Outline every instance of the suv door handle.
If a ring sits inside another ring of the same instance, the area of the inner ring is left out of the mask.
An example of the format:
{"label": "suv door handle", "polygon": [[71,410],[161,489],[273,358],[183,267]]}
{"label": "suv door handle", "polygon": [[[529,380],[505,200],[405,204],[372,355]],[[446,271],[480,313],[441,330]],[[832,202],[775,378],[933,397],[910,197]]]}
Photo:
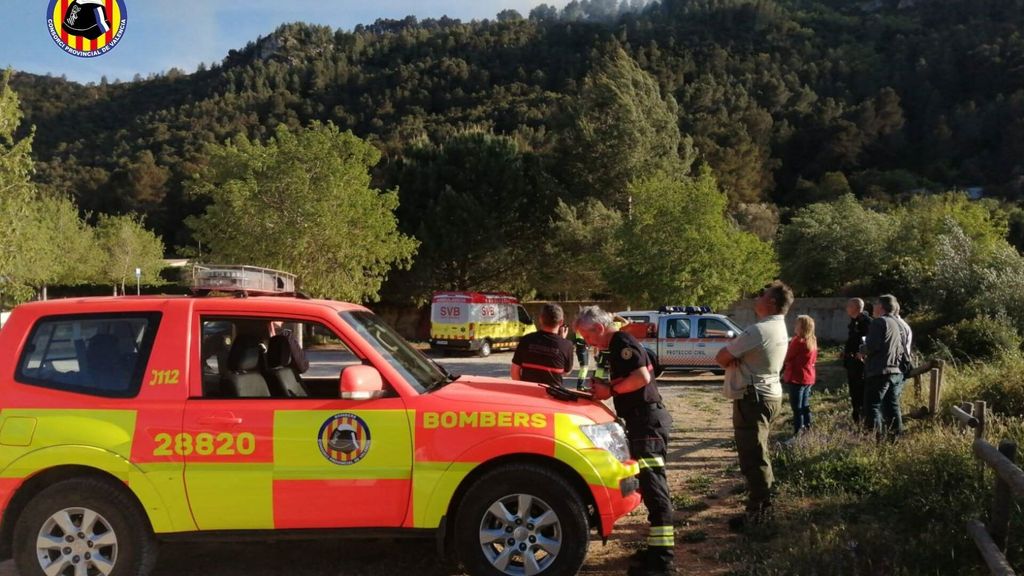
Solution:
{"label": "suv door handle", "polygon": [[234,415],[233,413],[223,413],[221,414],[203,416],[199,418],[198,423],[201,425],[242,425],[243,419]]}

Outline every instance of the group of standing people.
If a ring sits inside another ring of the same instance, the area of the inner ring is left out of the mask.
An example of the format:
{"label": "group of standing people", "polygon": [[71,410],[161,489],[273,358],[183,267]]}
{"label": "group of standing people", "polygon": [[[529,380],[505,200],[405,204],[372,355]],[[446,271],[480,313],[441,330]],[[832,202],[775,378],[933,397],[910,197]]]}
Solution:
{"label": "group of standing people", "polygon": [[912,343],[913,339],[912,329],[900,315],[900,304],[895,296],[887,294],[879,297],[873,305],[873,318],[866,313],[864,301],[858,298],[851,299],[847,304],[847,313],[850,318],[847,340],[844,347],[844,364],[847,374],[853,421],[868,430],[875,432],[880,439],[886,437],[893,439],[902,434],[903,426],[900,402],[904,382],[913,367]]}
{"label": "group of standing people", "polygon": [[[512,357],[512,378],[563,387],[563,378],[573,370],[575,357],[581,365],[576,387],[586,386],[597,400],[612,399],[618,416],[624,420],[632,458],[639,462],[641,492],[649,513],[650,529],[647,549],[638,553],[628,573],[632,575],[658,576],[670,573],[674,546],[673,510],[665,466],[672,419],[663,402],[646,349],[635,337],[621,330],[613,315],[595,306],[583,307],[573,325],[573,339],[567,339],[569,331],[562,308],[548,303],[538,317],[538,331],[523,338]],[[715,360],[726,372],[723,392],[732,402],[732,421],[741,471],[746,480],[748,496],[745,513],[729,520],[730,528],[737,531],[763,522],[771,516],[773,474],[769,451],[770,428],[781,410],[786,383],[793,412],[794,434],[799,435],[811,427],[810,393],[815,382],[818,350],[814,319],[806,315],[796,318],[794,336],[789,338],[785,317],[795,299],[789,286],[777,281],[765,285],[754,302],[757,321],[719,351]],[[899,303],[893,295],[882,295],[874,305],[874,319],[866,315],[863,299],[851,299],[846,306],[850,319],[843,359],[847,374],[854,421],[879,435],[898,436],[902,431],[900,399],[904,378],[912,367],[910,326],[899,317]],[[597,350],[597,366],[593,376],[587,379],[588,346]]]}

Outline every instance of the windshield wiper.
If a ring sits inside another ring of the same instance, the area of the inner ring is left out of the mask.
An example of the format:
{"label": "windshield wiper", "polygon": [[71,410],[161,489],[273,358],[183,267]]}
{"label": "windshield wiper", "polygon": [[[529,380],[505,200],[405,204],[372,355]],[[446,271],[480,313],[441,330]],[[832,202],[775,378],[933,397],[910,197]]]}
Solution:
{"label": "windshield wiper", "polygon": [[446,367],[431,359],[430,361],[440,370],[444,377],[443,379],[440,379],[433,383],[427,388],[427,392],[431,392],[457,380],[460,376],[449,372]]}

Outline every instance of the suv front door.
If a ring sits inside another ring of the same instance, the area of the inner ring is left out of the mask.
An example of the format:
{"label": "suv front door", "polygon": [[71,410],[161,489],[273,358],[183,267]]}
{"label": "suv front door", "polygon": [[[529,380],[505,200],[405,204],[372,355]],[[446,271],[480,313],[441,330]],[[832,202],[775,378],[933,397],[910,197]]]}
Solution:
{"label": "suv front door", "polygon": [[[396,394],[369,400],[340,399],[340,375],[347,365],[363,363],[340,338],[324,338],[325,325],[307,319],[195,314],[193,332],[200,334],[204,323],[215,323],[222,332],[225,321],[232,324],[231,344],[275,336],[275,326],[297,326],[304,332],[303,348],[309,361],[308,379],[298,376],[309,396],[268,395],[259,384],[258,375],[269,379],[267,358],[248,375],[257,375],[244,390],[259,397],[242,397],[213,393],[208,384],[204,393],[201,342],[194,343],[190,395],[186,405],[183,433],[172,439],[166,449],[185,457],[185,485],[194,518],[200,530],[291,529],[401,526],[407,512],[411,490],[412,438],[403,400]],[[244,372],[244,351],[229,350],[227,372]],[[240,338],[237,329],[253,330],[264,325],[266,332]],[[327,392],[327,380],[333,380],[332,392]],[[303,330],[302,326],[318,326],[317,330]]]}
{"label": "suv front door", "polygon": [[694,361],[696,365],[718,368],[715,358],[719,350],[727,345],[736,335],[735,328],[720,319],[711,317],[702,317],[697,319],[697,331],[695,345],[695,356]]}

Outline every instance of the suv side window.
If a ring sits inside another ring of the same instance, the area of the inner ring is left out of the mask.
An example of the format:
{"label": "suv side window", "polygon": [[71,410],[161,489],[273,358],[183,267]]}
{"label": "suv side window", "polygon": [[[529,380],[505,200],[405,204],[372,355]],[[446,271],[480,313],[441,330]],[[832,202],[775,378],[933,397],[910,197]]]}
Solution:
{"label": "suv side window", "polygon": [[698,338],[719,338],[726,339],[730,337],[728,333],[734,329],[720,320],[713,318],[700,318],[698,325]]}
{"label": "suv side window", "polygon": [[331,329],[319,323],[282,318],[262,318],[203,316],[200,320],[202,337],[200,352],[203,398],[337,398],[340,375],[344,368],[363,363]]}
{"label": "suv side window", "polygon": [[162,314],[155,313],[91,314],[45,317],[40,319],[33,328],[19,360],[15,377],[17,381],[30,385],[104,397],[133,397],[138,394]]}
{"label": "suv side window", "polygon": [[666,324],[666,338],[690,338],[690,322],[688,318],[675,318],[673,319],[669,319]]}

